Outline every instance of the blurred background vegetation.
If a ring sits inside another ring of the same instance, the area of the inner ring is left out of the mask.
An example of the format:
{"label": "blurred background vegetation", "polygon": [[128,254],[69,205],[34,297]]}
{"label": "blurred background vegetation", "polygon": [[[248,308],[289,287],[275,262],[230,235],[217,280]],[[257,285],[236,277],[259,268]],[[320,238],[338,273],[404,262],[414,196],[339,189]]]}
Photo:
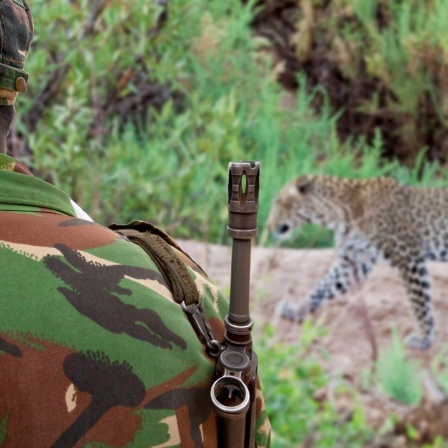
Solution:
{"label": "blurred background vegetation", "polygon": [[[26,66],[32,77],[27,94],[20,96],[15,128],[10,137],[10,154],[27,159],[37,173],[69,193],[96,220],[104,224],[140,219],[150,220],[177,237],[201,239],[221,243],[226,242],[227,167],[229,161],[260,160],[262,167],[260,226],[262,231],[274,196],[283,183],[303,172],[321,172],[352,177],[366,177],[388,174],[408,183],[446,183],[444,168],[448,155],[448,41],[445,30],[448,17],[448,0],[275,0],[211,2],[207,0],[148,1],[82,0],[51,1],[35,0],[31,3],[37,34]],[[289,244],[296,246],[330,245],[331,235],[309,228]]]}

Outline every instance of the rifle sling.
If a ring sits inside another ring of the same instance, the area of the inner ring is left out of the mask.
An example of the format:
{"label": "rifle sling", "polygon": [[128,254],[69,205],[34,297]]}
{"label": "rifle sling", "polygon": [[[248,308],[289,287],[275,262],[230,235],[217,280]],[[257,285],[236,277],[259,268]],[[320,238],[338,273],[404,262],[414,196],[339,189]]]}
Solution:
{"label": "rifle sling", "polygon": [[200,298],[198,290],[194,281],[183,262],[178,258],[169,244],[164,239],[157,235],[149,232],[142,232],[131,229],[120,229],[115,231],[142,248],[149,256],[161,273],[165,281],[173,296],[174,301],[179,304],[184,302],[187,307],[199,302]]}

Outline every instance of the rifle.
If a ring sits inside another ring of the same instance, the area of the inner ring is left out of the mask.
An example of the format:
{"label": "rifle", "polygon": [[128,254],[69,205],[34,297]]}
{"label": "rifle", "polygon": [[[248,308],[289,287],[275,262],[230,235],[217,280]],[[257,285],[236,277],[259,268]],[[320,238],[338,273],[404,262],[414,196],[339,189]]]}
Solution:
{"label": "rifle", "polygon": [[255,404],[258,358],[252,347],[251,329],[252,325],[249,309],[251,241],[257,234],[257,220],[260,166],[259,162],[229,163],[228,206],[228,234],[232,239],[232,254],[230,300],[229,312],[225,319],[225,334],[223,347],[218,360],[216,370],[216,381],[212,384],[211,395],[212,404],[218,417],[218,439],[220,448],[255,448],[255,423],[256,413]]}

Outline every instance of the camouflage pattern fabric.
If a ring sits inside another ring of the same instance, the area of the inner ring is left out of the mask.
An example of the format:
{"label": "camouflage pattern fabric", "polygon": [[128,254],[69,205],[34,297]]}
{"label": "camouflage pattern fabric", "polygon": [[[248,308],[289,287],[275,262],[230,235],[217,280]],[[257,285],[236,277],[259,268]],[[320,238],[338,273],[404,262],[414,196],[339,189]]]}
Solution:
{"label": "camouflage pattern fabric", "polygon": [[[0,155],[0,300],[0,444],[3,448],[18,447],[115,447],[217,447],[216,418],[210,404],[209,391],[214,378],[215,361],[207,355],[180,306],[174,302],[162,275],[145,252],[113,231],[90,221],[79,219],[67,195],[54,187],[30,175],[27,168],[8,156]],[[173,246],[194,280],[203,299],[205,311],[216,336],[222,341],[224,332],[223,319],[227,312],[227,302],[199,267],[179,248]],[[270,429],[261,392],[257,392],[257,443],[259,447],[268,446]]]}
{"label": "camouflage pattern fabric", "polygon": [[0,0],[0,105],[13,105],[18,93],[26,90],[28,79],[28,74],[23,70],[33,36],[34,32],[34,27],[30,9],[25,0]]}

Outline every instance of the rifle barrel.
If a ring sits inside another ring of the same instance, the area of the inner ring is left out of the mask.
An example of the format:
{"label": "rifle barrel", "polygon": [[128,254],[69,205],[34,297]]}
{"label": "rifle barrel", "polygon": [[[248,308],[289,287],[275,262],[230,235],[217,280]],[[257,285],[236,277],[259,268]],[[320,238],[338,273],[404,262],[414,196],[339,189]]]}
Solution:
{"label": "rifle barrel", "polygon": [[217,364],[216,373],[217,379],[211,389],[212,404],[219,418],[218,424],[219,448],[254,448],[255,420],[255,397],[257,366],[257,357],[252,348],[252,339],[251,335],[252,323],[249,310],[251,241],[257,234],[257,222],[260,162],[229,163],[228,208],[229,212],[228,225],[228,235],[233,239],[232,250],[231,283],[229,312],[225,320],[226,331],[224,345]]}
{"label": "rifle barrel", "polygon": [[229,209],[228,228],[228,235],[233,239],[232,254],[230,306],[228,318],[231,323],[238,325],[244,325],[250,322],[249,305],[250,280],[251,241],[257,234],[257,222],[260,162],[229,163],[228,211]]}

